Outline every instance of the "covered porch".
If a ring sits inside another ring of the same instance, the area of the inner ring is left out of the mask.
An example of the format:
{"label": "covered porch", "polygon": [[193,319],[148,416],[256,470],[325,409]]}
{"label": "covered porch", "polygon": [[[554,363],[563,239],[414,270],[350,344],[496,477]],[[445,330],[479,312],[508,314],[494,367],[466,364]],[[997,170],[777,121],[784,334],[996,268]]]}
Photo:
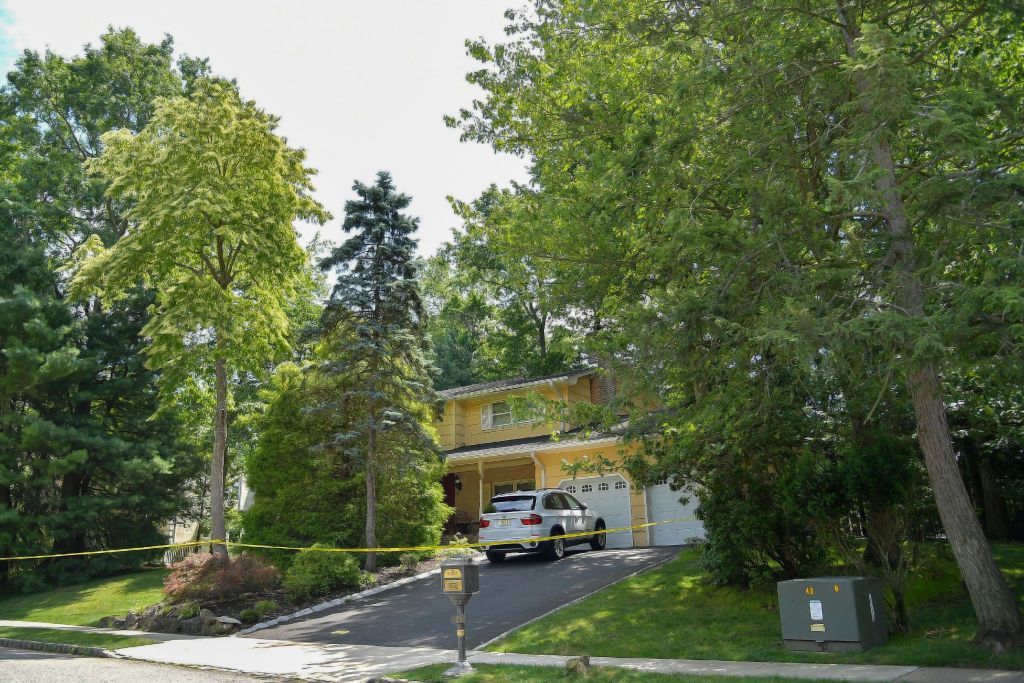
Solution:
{"label": "covered porch", "polygon": [[449,463],[449,472],[442,481],[446,500],[455,510],[447,525],[446,533],[450,535],[457,533],[475,537],[481,513],[494,494],[519,490],[533,490],[544,485],[537,478],[538,467],[534,455],[518,455],[514,457],[492,458],[477,456],[470,458],[450,458]]}

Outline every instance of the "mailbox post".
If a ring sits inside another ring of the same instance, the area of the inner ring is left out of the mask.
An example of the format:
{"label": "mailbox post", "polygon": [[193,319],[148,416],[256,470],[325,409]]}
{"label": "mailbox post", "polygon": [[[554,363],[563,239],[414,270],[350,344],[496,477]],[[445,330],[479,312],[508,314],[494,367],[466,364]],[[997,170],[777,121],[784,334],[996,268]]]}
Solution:
{"label": "mailbox post", "polygon": [[456,613],[454,620],[457,629],[458,655],[458,662],[443,674],[445,678],[452,678],[471,673],[473,669],[466,659],[465,637],[466,631],[465,605],[473,595],[479,591],[479,565],[474,558],[466,556],[454,556],[443,561],[441,567],[442,589],[456,607]]}

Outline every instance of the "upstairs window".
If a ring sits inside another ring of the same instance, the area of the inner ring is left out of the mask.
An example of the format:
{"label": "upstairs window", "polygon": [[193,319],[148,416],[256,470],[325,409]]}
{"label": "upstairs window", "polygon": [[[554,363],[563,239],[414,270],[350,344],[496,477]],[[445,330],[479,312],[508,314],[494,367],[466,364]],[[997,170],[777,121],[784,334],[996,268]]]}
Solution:
{"label": "upstairs window", "polygon": [[506,401],[498,401],[481,406],[481,427],[484,429],[490,429],[509,426],[516,424],[531,422],[529,418],[514,415],[510,404]]}

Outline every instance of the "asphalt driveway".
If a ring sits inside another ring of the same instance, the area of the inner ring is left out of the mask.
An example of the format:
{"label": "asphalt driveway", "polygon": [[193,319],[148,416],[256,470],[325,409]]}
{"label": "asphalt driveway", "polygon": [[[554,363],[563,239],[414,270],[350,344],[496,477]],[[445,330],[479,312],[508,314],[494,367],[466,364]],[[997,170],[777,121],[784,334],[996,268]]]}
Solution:
{"label": "asphalt driveway", "polygon": [[[678,546],[653,548],[609,549],[597,552],[569,549],[563,561],[549,562],[537,555],[510,555],[500,566],[482,562],[480,575],[480,592],[467,605],[467,647],[475,648],[511,629],[567,603],[590,594],[628,575],[672,558],[681,550]],[[328,643],[455,648],[456,642],[452,618],[456,610],[440,590],[440,579],[433,575],[425,579],[305,619],[254,632],[252,638]]]}

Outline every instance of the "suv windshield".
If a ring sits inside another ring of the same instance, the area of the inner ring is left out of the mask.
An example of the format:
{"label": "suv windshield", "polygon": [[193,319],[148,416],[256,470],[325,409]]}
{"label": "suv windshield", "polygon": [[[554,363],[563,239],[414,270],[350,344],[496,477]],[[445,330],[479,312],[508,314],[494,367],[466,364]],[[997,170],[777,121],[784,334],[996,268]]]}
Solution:
{"label": "suv windshield", "polygon": [[507,512],[526,511],[533,510],[535,497],[528,495],[520,496],[504,496],[492,498],[490,502],[494,505],[496,512]]}

